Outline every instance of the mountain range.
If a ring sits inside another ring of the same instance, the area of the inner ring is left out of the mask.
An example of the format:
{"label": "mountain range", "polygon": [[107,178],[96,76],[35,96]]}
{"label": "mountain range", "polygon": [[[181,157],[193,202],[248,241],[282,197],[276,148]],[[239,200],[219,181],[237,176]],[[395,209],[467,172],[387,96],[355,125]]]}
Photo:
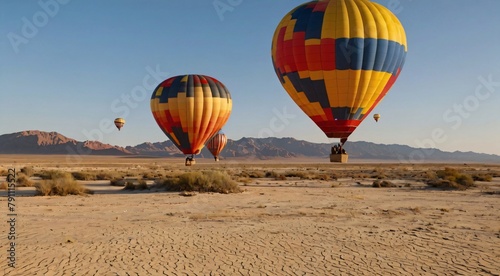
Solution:
{"label": "mountain range", "polygon": [[[170,140],[163,142],[147,142],[134,146],[121,147],[107,144],[96,141],[78,141],[56,132],[47,132],[36,130],[30,130],[8,134],[0,135],[0,154],[66,154],[97,155],[137,156],[180,157],[184,156]],[[471,162],[500,163],[500,156],[496,155],[471,152],[447,152],[436,149],[426,149],[394,144],[389,145],[358,141],[346,143],[345,148],[349,155],[350,160],[382,160],[390,162],[407,162],[411,163],[424,162]],[[221,159],[230,158],[257,159],[262,160],[280,158],[327,158],[330,153],[332,144],[322,143],[314,143],[292,138],[242,138],[238,140],[228,139],[227,144],[221,154]],[[196,158],[212,158],[211,154],[205,147]]]}

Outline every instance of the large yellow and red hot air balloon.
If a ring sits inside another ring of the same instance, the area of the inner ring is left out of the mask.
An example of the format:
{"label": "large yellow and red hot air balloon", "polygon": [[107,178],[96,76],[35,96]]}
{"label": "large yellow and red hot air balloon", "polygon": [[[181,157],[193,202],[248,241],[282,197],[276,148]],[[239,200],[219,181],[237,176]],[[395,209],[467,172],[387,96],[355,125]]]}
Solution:
{"label": "large yellow and red hot air balloon", "polygon": [[232,108],[232,100],[229,92],[225,86],[216,79],[208,76],[200,75],[181,75],[167,79],[157,86],[152,95],[150,104],[153,115],[156,121],[165,134],[183,153],[192,155],[199,154],[206,141],[220,130],[229,118]]}
{"label": "large yellow and red hot air balloon", "polygon": [[206,144],[207,148],[212,154],[214,157],[215,161],[219,161],[219,157],[220,153],[223,149],[227,143],[227,138],[225,134],[219,132],[213,136],[208,140]]}
{"label": "large yellow and red hot air balloon", "polygon": [[272,59],[276,74],[286,91],[298,105],[320,128],[330,138],[341,138],[342,144],[387,93],[398,77],[404,63],[407,50],[406,36],[403,27],[395,15],[381,5],[367,0],[319,0],[303,4],[290,11],[282,20],[275,31],[272,43]]}

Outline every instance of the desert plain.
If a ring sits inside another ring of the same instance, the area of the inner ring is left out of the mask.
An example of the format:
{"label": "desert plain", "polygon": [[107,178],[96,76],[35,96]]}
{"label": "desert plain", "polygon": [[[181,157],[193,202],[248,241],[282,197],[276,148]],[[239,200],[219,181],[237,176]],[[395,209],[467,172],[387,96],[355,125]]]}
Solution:
{"label": "desert plain", "polygon": [[[330,163],[327,159],[225,160],[216,163],[211,159],[198,159],[196,165],[189,167],[180,158],[133,158],[106,156],[59,156],[1,155],[0,169],[31,167],[35,173],[48,169],[75,172],[113,173],[126,178],[136,179],[147,176],[150,189],[130,191],[121,186],[111,186],[109,180],[84,180],[78,181],[94,193],[86,195],[51,196],[35,196],[35,187],[16,187],[15,194],[10,193],[16,208],[8,209],[8,191],[0,190],[2,219],[0,245],[2,275],[500,275],[500,164],[424,163],[351,162],[346,164]],[[151,179],[181,172],[222,170],[231,176],[242,189],[242,193],[179,193],[155,189]],[[424,180],[427,173],[452,167],[464,173],[491,175],[491,181],[476,181],[475,186],[466,190],[451,190],[429,187]],[[394,186],[377,188],[372,185],[377,179],[390,181]],[[15,216],[14,230],[8,221]],[[14,266],[10,259],[14,251]]]}

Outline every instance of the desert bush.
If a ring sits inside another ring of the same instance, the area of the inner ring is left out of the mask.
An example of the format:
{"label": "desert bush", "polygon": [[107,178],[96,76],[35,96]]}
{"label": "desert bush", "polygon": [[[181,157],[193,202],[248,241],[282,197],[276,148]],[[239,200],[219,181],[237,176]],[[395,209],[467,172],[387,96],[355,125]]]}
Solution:
{"label": "desert bush", "polygon": [[239,177],[235,179],[237,182],[245,184],[245,185],[250,183],[253,181],[248,177]]}
{"label": "desert bush", "polygon": [[447,167],[443,170],[436,171],[436,179],[428,179],[427,184],[433,187],[445,189],[453,189],[464,190],[471,187],[475,186],[473,178],[469,174],[464,174],[455,169]]}
{"label": "desert bush", "polygon": [[0,185],[0,190],[7,190],[8,186],[8,183],[6,182],[1,182]]}
{"label": "desert bush", "polygon": [[95,175],[87,172],[71,172],[71,176],[72,175],[74,179],[78,180],[82,180],[86,181],[91,180],[95,180]]}
{"label": "desert bush", "polygon": [[279,175],[280,174],[274,171],[268,171],[265,173],[265,177],[270,178],[277,178]]}
{"label": "desert bush", "polygon": [[116,173],[104,172],[99,172],[101,173],[97,173],[95,177],[96,180],[110,180],[116,178],[123,178],[123,174],[122,173],[114,172]]}
{"label": "desert bush", "polygon": [[474,181],[478,181],[491,182],[493,178],[493,176],[489,174],[474,174],[473,173],[472,178]]}
{"label": "desert bush", "polygon": [[92,192],[85,188],[73,178],[73,176],[69,173],[58,172],[51,174],[51,178],[47,180],[42,181],[36,184],[37,195],[47,196],[60,195],[58,196],[75,195],[79,195],[88,194]]}
{"label": "desert bush", "polygon": [[258,178],[262,178],[266,177],[266,174],[264,172],[260,171],[243,171],[237,175],[241,177]]}
{"label": "desert bush", "polygon": [[124,190],[135,190],[135,186],[133,182],[128,181],[125,183]]}
{"label": "desert bush", "polygon": [[45,171],[45,170],[40,173],[35,173],[34,175],[39,177],[43,179],[43,180],[58,179],[66,177],[68,173],[66,172],[61,171],[57,170],[51,170]]}
{"label": "desert bush", "polygon": [[124,190],[144,190],[149,189],[149,188],[145,180],[139,180],[137,185],[133,183],[135,182],[127,181],[125,185]]}
{"label": "desert bush", "polygon": [[382,187],[386,188],[387,187],[396,187],[398,186],[389,181],[385,180],[381,181],[382,180],[375,180],[372,185],[372,187],[380,188]]}
{"label": "desert bush", "polygon": [[33,176],[34,172],[34,171],[33,167],[29,166],[22,167],[20,171],[28,177],[29,177]]}
{"label": "desert bush", "polygon": [[145,179],[151,180],[155,178],[156,177],[153,173],[149,172],[145,172],[142,174],[142,178]]}
{"label": "desert bush", "polygon": [[285,176],[288,177],[297,177],[301,179],[309,179],[309,175],[306,173],[302,171],[288,171],[290,172],[285,172]]}
{"label": "desert bush", "polygon": [[182,174],[177,178],[170,178],[164,179],[160,186],[164,187],[167,191],[189,191],[206,192],[229,193],[241,192],[241,190],[237,183],[226,173],[218,171],[197,171],[195,172],[190,172]]}
{"label": "desert bush", "polygon": [[125,180],[124,180],[120,178],[114,178],[110,180],[110,185],[113,186],[124,186],[126,185]]}
{"label": "desert bush", "polygon": [[0,176],[7,176],[8,174],[8,170],[4,169],[0,169]]}
{"label": "desert bush", "polygon": [[35,183],[34,181],[30,179],[27,175],[23,174],[20,173],[17,177],[16,181],[18,186],[21,187],[33,187]]}

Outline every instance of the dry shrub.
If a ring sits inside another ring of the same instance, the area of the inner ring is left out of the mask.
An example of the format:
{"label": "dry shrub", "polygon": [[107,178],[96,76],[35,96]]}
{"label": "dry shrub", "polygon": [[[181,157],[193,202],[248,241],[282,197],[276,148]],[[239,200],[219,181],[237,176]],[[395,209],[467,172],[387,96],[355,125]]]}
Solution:
{"label": "dry shrub", "polygon": [[7,190],[8,186],[7,182],[1,182],[0,185],[0,190]]}
{"label": "dry shrub", "polygon": [[487,182],[491,182],[493,178],[493,176],[489,174],[473,174],[472,177],[474,181],[480,181]]}
{"label": "dry shrub", "polygon": [[18,186],[21,187],[33,187],[35,184],[35,182],[29,178],[29,177],[25,175],[20,173],[17,178],[16,181]]}
{"label": "dry shrub", "polygon": [[268,171],[265,173],[265,177],[270,178],[277,178],[280,174],[274,171]]}
{"label": "dry shrub", "polygon": [[125,185],[124,190],[145,190],[149,189],[148,185],[147,185],[146,181],[142,180],[140,180],[139,179],[138,184],[136,184],[133,182],[128,181]]}
{"label": "dry shrub", "polygon": [[79,180],[87,181],[90,180],[95,180],[95,174],[91,174],[87,172],[72,172],[71,175],[72,175],[74,179]]}
{"label": "dry shrub", "polygon": [[119,178],[123,177],[123,175],[119,173],[118,173],[100,172],[95,175],[95,180],[111,180],[115,178]]}
{"label": "dry shrub", "polygon": [[41,182],[36,185],[37,195],[47,196],[60,195],[58,196],[75,195],[79,195],[88,194],[92,192],[85,188],[81,184],[76,181],[70,173],[65,173],[59,172],[57,173],[51,174],[52,179],[45,180]]}
{"label": "dry shrub", "polygon": [[34,172],[33,167],[29,166],[26,166],[20,169],[21,173],[22,173],[29,177],[33,176]]}
{"label": "dry shrub", "polygon": [[47,171],[45,170],[40,173],[33,174],[45,180],[56,179],[67,177],[65,176],[69,173],[57,170],[49,170]]}
{"label": "dry shrub", "polygon": [[125,186],[126,184],[126,183],[124,179],[116,178],[114,178],[110,180],[110,185],[113,186]]}
{"label": "dry shrub", "polygon": [[427,184],[433,187],[445,189],[451,189],[464,190],[471,187],[475,186],[473,178],[469,174],[464,174],[453,168],[446,167],[444,170],[440,170],[436,171],[436,179],[428,179]]}
{"label": "dry shrub", "polygon": [[264,172],[260,171],[243,171],[237,175],[241,177],[258,178],[262,178],[266,177],[266,174]]}
{"label": "dry shrub", "polygon": [[250,178],[246,177],[239,177],[235,180],[240,183],[247,184],[251,183],[253,181]]}
{"label": "dry shrub", "polygon": [[8,170],[4,169],[0,169],[0,176],[7,176],[8,174]]}
{"label": "dry shrub", "polygon": [[164,188],[169,191],[189,191],[206,192],[229,193],[241,192],[241,190],[237,183],[226,173],[218,171],[198,171],[194,172],[189,172],[182,174],[177,178],[165,178],[159,186]]}
{"label": "dry shrub", "polygon": [[372,185],[372,187],[380,188],[383,187],[385,188],[390,187],[396,187],[398,186],[389,181],[383,180],[384,181],[376,180],[375,180]]}
{"label": "dry shrub", "polygon": [[322,180],[327,181],[325,180],[330,180],[330,175],[322,173],[320,174],[316,174],[311,177],[314,180]]}
{"label": "dry shrub", "polygon": [[290,172],[285,172],[285,176],[288,177],[297,177],[301,179],[309,179],[309,174],[306,173],[301,171],[288,171]]}

